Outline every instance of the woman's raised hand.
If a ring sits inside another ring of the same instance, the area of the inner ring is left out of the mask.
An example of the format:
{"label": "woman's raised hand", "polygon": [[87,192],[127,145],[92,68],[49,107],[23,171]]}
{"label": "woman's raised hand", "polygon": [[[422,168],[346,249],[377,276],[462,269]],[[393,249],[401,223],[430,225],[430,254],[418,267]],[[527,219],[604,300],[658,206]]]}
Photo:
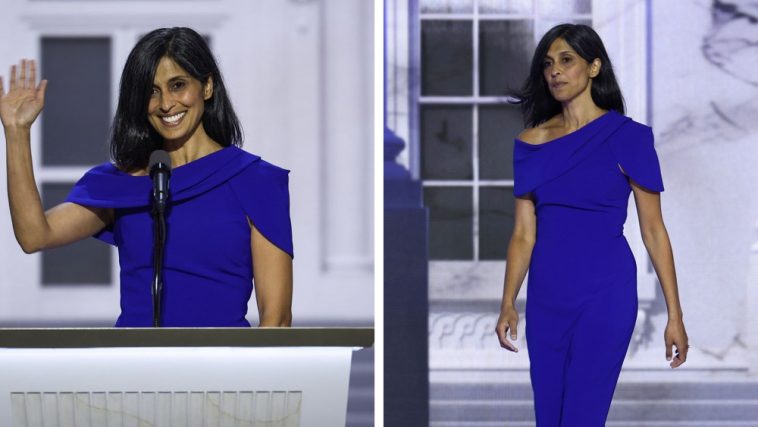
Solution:
{"label": "woman's raised hand", "polygon": [[2,77],[0,77],[0,119],[5,128],[29,128],[40,113],[44,105],[45,92],[47,85],[47,80],[43,80],[37,85],[36,80],[36,65],[34,60],[22,60],[20,66],[12,65],[8,90],[6,94]]}

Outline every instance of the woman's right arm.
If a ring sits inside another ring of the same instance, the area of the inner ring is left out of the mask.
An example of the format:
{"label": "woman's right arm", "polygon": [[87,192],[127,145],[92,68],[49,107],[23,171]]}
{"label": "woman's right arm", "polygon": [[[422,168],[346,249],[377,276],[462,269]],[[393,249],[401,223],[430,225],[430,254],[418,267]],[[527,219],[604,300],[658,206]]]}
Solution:
{"label": "woman's right arm", "polygon": [[30,127],[43,108],[45,91],[47,80],[36,84],[36,71],[34,61],[22,61],[19,73],[15,65],[11,69],[9,89],[7,94],[0,76],[0,118],[3,124],[6,143],[6,154],[8,197],[14,234],[24,252],[30,253],[71,243],[90,236],[101,230],[112,221],[112,210],[106,209],[89,208],[71,203],[63,203],[44,212],[34,176],[32,164],[30,141]]}
{"label": "woman's right arm", "polygon": [[536,217],[533,199],[529,196],[515,198],[515,209],[514,228],[508,248],[504,283],[500,314],[496,327],[496,332],[502,347],[512,351],[519,351],[506,337],[509,329],[512,341],[517,339],[517,326],[519,317],[515,307],[515,301],[529,267],[533,248],[536,240]]}

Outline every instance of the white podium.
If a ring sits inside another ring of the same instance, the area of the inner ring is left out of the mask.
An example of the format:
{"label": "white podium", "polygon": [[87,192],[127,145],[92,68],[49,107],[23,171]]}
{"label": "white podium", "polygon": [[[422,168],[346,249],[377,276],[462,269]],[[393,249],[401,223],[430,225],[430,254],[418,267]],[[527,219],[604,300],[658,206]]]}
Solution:
{"label": "white podium", "polygon": [[0,329],[0,426],[25,427],[136,427],[152,426],[212,427],[283,427],[298,426],[328,427],[345,425],[350,367],[352,351],[373,345],[373,328],[163,328],[157,329],[127,328],[67,328],[63,329]]}

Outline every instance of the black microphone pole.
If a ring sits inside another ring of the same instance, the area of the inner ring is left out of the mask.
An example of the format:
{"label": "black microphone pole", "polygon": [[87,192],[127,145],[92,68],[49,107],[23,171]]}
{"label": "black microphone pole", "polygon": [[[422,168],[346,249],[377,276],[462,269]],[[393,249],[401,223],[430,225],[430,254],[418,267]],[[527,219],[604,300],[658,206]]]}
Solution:
{"label": "black microphone pole", "polygon": [[161,309],[161,300],[163,285],[163,279],[162,275],[166,232],[165,210],[169,193],[169,180],[171,172],[171,162],[168,153],[163,150],[156,150],[151,153],[149,161],[149,172],[153,182],[153,189],[152,196],[153,208],[152,212],[154,241],[153,248],[153,259],[154,273],[152,285],[153,317],[153,327],[160,327]]}

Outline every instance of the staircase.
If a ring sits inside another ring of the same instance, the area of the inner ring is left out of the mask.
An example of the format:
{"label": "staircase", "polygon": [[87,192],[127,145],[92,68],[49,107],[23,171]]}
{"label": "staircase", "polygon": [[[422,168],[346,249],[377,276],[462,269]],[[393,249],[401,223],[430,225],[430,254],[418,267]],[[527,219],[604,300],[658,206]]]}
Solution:
{"label": "staircase", "polygon": [[[612,427],[758,427],[758,381],[700,381],[673,382],[618,382],[606,427]],[[430,392],[430,425],[435,427],[462,426],[499,426],[518,427],[535,426],[530,383],[526,382],[509,384],[497,383],[474,384],[470,383],[443,383],[431,383]]]}

